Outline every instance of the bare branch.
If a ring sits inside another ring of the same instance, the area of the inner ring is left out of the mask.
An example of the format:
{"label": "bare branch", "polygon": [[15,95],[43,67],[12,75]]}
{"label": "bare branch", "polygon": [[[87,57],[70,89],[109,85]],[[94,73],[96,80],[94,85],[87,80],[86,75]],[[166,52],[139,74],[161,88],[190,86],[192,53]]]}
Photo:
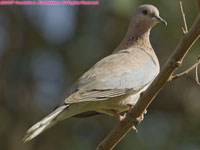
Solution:
{"label": "bare branch", "polygon": [[133,109],[130,110],[125,119],[117,124],[117,125],[109,134],[99,145],[96,150],[112,150],[121,140],[128,132],[132,127],[133,125],[137,125],[139,123],[137,119],[138,118],[139,118],[151,103],[155,97],[163,87],[167,84],[170,77],[181,64],[182,62],[189,50],[198,38],[200,35],[200,15],[198,15],[198,16],[190,29],[187,34],[184,34],[176,48],[174,52],[169,58],[165,64],[161,71],[156,78],[140,98],[136,104]]}
{"label": "bare branch", "polygon": [[187,24],[184,11],[183,10],[182,1],[179,1],[179,4],[182,17],[184,25],[184,27],[182,27],[182,30],[184,34],[187,34],[188,32]]}
{"label": "bare branch", "polygon": [[[173,75],[169,78],[168,82],[170,82],[185,75],[186,75],[194,69],[196,68],[197,71],[197,68],[200,63],[200,56],[199,56],[195,64],[194,64],[186,70],[184,72],[174,75]],[[198,73],[196,79],[198,80],[196,81],[200,81],[198,79]]]}

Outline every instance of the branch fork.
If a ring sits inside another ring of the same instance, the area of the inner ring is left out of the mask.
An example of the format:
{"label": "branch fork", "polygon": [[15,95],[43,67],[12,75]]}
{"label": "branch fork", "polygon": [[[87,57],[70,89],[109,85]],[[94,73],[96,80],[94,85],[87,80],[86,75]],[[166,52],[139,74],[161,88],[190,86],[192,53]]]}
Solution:
{"label": "branch fork", "polygon": [[200,85],[199,79],[198,76],[198,66],[200,63],[200,55],[197,59],[195,64],[194,64],[190,67],[181,73],[173,75],[169,78],[168,82],[170,82],[176,79],[188,74],[190,72],[195,69],[195,78],[198,85]]}

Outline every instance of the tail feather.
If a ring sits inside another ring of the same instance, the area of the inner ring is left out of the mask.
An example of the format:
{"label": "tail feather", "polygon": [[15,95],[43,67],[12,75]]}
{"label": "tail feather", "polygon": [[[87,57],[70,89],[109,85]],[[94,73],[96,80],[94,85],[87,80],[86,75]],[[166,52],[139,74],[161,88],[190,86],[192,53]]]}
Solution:
{"label": "tail feather", "polygon": [[59,107],[50,114],[40,121],[31,127],[27,132],[24,138],[23,139],[24,142],[30,141],[31,140],[40,134],[47,129],[51,127],[56,123],[57,123],[57,120],[56,119],[59,114],[67,107],[68,107],[68,105],[64,105]]}

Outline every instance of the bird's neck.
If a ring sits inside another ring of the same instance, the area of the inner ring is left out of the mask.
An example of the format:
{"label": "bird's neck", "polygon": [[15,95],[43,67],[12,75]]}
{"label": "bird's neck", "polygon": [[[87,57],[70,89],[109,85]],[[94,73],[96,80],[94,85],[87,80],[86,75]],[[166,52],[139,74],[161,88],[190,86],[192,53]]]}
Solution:
{"label": "bird's neck", "polygon": [[129,26],[128,32],[126,34],[124,38],[120,44],[115,51],[115,52],[126,49],[133,47],[142,47],[146,49],[153,50],[153,49],[150,42],[149,38],[150,34],[150,30],[152,29],[145,30],[139,27],[138,27],[134,29],[139,29],[137,30],[133,30],[134,28]]}

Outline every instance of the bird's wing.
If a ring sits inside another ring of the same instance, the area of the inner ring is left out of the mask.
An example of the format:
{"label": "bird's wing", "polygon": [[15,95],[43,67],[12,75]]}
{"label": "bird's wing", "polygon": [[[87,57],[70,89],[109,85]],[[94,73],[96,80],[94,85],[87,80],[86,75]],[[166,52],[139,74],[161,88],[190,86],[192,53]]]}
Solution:
{"label": "bird's wing", "polygon": [[139,48],[135,48],[130,52],[128,48],[128,50],[124,50],[106,57],[98,62],[89,70],[76,82],[68,96],[65,100],[66,104],[88,101],[94,101],[105,100],[109,98],[114,97],[120,96],[132,92],[137,91],[141,89],[150,83],[155,78],[159,71],[159,66],[153,58],[148,53],[144,51]]}

